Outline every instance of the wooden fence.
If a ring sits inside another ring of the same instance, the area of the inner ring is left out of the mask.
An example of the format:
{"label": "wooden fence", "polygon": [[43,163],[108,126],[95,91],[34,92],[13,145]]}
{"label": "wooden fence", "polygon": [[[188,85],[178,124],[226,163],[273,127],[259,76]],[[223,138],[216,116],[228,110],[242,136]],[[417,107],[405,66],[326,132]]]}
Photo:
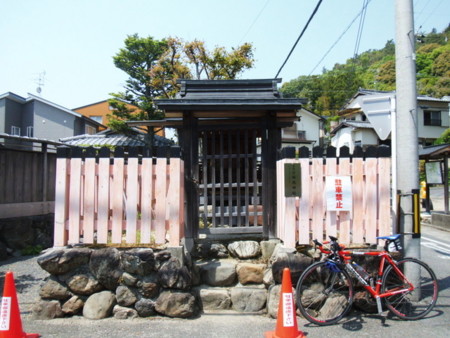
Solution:
{"label": "wooden fence", "polygon": [[[350,158],[347,146],[340,149],[340,157],[336,157],[336,148],[328,148],[326,156],[323,156],[321,148],[314,148],[313,159],[310,159],[308,149],[304,147],[297,159],[293,150],[284,150],[284,159],[277,161],[277,234],[287,247],[295,247],[296,241],[300,244],[309,244],[312,239],[325,240],[330,235],[338,237],[341,243],[377,243],[376,237],[391,234],[390,170],[391,166],[390,147],[369,148],[364,154],[359,146]],[[351,176],[352,211],[335,211],[327,210],[327,205],[325,183],[327,176]],[[301,197],[285,197],[285,176],[284,167],[285,163],[295,163],[301,166]]]}
{"label": "wooden fence", "polygon": [[136,149],[131,149],[125,158],[123,148],[115,148],[113,159],[108,148],[103,148],[97,151],[91,148],[83,150],[79,148],[58,148],[55,205],[55,223],[54,246],[79,243],[90,244],[165,244],[167,239],[170,245],[180,245],[184,227],[184,173],[183,164],[180,158],[180,149],[176,147],[160,147],[157,152],[157,159],[139,156]]}
{"label": "wooden fence", "polygon": [[56,153],[48,153],[46,146],[42,151],[20,150],[0,147],[0,218],[5,218],[45,214],[53,212],[54,204]]}

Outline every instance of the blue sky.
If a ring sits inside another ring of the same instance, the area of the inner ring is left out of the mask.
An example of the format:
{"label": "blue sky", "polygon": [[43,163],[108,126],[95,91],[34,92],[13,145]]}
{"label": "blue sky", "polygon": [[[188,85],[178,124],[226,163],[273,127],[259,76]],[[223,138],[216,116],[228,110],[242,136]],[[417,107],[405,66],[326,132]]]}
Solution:
{"label": "blue sky", "polygon": [[[253,69],[246,71],[240,78],[273,78],[280,67],[316,5],[316,0],[156,0],[0,0],[1,17],[0,22],[0,94],[9,91],[25,97],[29,93],[36,94],[40,75],[45,71],[41,97],[68,108],[74,108],[107,99],[110,93],[121,91],[128,76],[114,66],[112,58],[122,46],[127,35],[137,33],[141,36],[152,36],[157,39],[174,36],[190,41],[196,39],[203,40],[210,49],[216,46],[223,46],[229,49],[245,42],[253,42],[256,62]],[[336,63],[343,63],[354,54],[359,22],[358,18],[321,63],[316,65],[347,28],[362,8],[363,0],[324,0],[320,8],[279,77],[285,82],[302,75],[321,72],[324,67],[330,69]],[[382,48],[388,39],[394,39],[395,33],[394,10],[395,0],[372,0],[367,8],[359,51]],[[415,31],[429,32],[433,28],[442,31],[449,24],[450,0],[415,0]]]}

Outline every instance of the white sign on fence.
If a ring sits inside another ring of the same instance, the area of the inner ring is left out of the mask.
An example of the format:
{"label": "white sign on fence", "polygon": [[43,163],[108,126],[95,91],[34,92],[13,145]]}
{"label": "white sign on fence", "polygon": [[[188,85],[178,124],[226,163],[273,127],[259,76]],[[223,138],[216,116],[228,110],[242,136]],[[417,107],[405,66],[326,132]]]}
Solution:
{"label": "white sign on fence", "polygon": [[352,189],[351,180],[350,176],[326,176],[326,190],[327,210],[332,211],[352,211]]}

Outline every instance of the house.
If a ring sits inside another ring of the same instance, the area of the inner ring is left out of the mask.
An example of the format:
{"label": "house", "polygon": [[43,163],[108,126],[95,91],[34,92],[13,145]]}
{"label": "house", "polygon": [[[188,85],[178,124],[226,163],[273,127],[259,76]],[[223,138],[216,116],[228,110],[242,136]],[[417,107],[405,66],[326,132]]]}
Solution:
{"label": "house", "polygon": [[291,126],[282,129],[282,143],[283,147],[291,146],[297,149],[303,146],[307,146],[311,151],[314,146],[323,146],[324,130],[324,125],[326,120],[322,117],[302,107],[297,113],[298,120]]}
{"label": "house", "polygon": [[[92,119],[104,125],[107,125],[108,121],[107,115],[112,114],[112,108],[107,100],[101,101],[86,105],[73,109],[74,111]],[[136,106],[128,105],[127,106],[132,109],[138,109]]]}
{"label": "house", "polygon": [[[104,126],[99,123],[71,110],[34,95],[30,94],[25,98],[10,92],[0,95],[0,133],[23,137],[43,139],[58,141],[61,138],[83,134],[94,134],[98,132],[99,128]],[[13,139],[5,139],[4,143],[11,143]]]}
{"label": "house", "polygon": [[[86,105],[72,109],[76,112],[81,114],[102,124],[106,126],[108,123],[108,115],[112,114],[113,109],[108,102],[110,100],[104,100],[98,102]],[[122,101],[122,102],[126,104],[127,108],[134,110],[137,112],[140,111],[138,107],[127,103]],[[164,129],[156,130],[156,134],[165,137]],[[102,130],[106,129],[106,127],[99,129]]]}
{"label": "house", "polygon": [[[395,92],[388,92],[374,91],[361,89],[356,93],[345,107],[338,113],[340,117],[339,121],[332,127],[331,136],[331,145],[337,148],[347,145],[352,153],[355,146],[366,147],[372,145],[390,144],[391,124],[391,113],[395,111],[396,103],[396,99]],[[427,146],[432,144],[449,126],[449,108],[450,98],[446,97],[441,99],[425,96],[417,96],[418,145]]]}

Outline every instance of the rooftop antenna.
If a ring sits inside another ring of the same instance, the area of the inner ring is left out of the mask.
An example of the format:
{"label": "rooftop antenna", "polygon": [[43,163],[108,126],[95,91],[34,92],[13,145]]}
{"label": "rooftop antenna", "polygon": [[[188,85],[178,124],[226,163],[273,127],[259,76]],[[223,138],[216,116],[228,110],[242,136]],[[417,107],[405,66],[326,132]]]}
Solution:
{"label": "rooftop antenna", "polygon": [[43,72],[39,73],[39,78],[35,80],[38,81],[35,83],[39,86],[36,88],[36,92],[40,95],[41,95],[42,89],[45,83],[45,73],[46,75],[45,69]]}

